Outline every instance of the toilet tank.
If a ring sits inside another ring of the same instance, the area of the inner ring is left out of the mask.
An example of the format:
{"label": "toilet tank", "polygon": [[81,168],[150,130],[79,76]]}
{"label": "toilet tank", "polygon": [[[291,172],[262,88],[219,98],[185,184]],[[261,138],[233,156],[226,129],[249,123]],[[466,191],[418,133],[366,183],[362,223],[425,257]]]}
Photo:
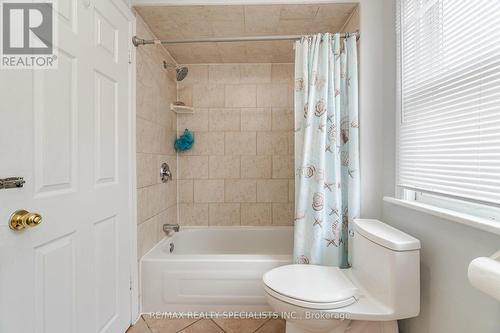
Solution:
{"label": "toilet tank", "polygon": [[420,258],[420,241],[409,235],[380,221],[372,219],[354,219],[354,235],[350,240],[352,274],[372,297],[393,311],[394,319],[400,319],[414,317],[418,315],[420,307],[420,271],[419,266]]}

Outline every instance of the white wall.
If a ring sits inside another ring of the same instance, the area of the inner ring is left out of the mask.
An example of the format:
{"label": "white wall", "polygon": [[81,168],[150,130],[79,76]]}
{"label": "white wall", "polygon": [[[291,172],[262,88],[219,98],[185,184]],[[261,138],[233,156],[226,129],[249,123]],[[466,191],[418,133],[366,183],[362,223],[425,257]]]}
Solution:
{"label": "white wall", "polygon": [[389,204],[384,204],[384,221],[420,239],[422,244],[421,257],[421,313],[419,317],[401,322],[400,327],[400,333],[496,333],[500,332],[500,303],[470,286],[467,280],[467,268],[470,261],[478,256],[489,256],[500,248],[500,237],[490,233],[474,229],[467,226],[435,217],[409,209]]}
{"label": "white wall", "polygon": [[[467,280],[467,268],[470,261],[479,256],[488,256],[500,249],[500,237],[454,222],[431,216],[414,210],[387,203],[382,205],[384,221],[420,239],[422,244],[421,257],[421,312],[419,317],[400,322],[400,333],[500,333],[500,303],[476,290],[470,286]],[[383,188],[384,195],[394,196],[395,182],[395,125],[395,66],[383,70],[386,76],[384,94],[384,108],[381,116],[383,125]],[[382,47],[392,49],[395,44],[394,34],[383,41]],[[394,19],[389,19],[384,24],[394,26]],[[395,64],[395,58],[391,55],[385,55],[391,58],[390,63]]]}

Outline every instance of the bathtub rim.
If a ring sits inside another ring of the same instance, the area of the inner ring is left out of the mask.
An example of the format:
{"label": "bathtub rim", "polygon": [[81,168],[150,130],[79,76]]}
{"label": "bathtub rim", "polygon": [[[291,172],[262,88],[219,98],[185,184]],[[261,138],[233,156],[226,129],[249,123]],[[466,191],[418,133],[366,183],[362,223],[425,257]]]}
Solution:
{"label": "bathtub rim", "polygon": [[[258,261],[262,262],[271,261],[290,261],[293,256],[293,253],[287,254],[168,254],[168,256],[161,250],[161,246],[174,236],[165,236],[148,251],[144,254],[139,262],[176,261]],[[181,226],[180,232],[190,232],[202,230],[217,230],[221,231],[226,230],[254,230],[258,231],[275,230],[288,230],[293,232],[294,226]]]}

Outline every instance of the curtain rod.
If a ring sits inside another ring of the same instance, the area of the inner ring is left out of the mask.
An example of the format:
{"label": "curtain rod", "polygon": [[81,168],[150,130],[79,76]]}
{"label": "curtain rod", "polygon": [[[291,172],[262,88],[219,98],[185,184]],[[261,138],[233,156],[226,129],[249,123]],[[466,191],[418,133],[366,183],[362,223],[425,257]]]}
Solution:
{"label": "curtain rod", "polygon": [[[196,43],[219,42],[238,42],[261,41],[288,40],[298,40],[302,38],[302,35],[278,35],[274,36],[259,36],[239,37],[217,38],[194,39],[174,40],[162,40],[158,39],[148,40],[140,38],[136,36],[132,36],[132,41],[133,45],[137,47],[141,45],[154,44],[173,44]],[[356,36],[359,40],[359,32],[358,31],[351,33],[340,33],[340,38],[345,38],[351,36]]]}

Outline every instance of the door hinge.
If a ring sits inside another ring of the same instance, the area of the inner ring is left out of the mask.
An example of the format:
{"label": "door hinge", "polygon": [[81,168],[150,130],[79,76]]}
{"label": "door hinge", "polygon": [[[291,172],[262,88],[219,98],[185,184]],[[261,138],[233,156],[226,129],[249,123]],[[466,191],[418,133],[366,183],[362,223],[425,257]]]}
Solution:
{"label": "door hinge", "polygon": [[23,187],[25,180],[22,178],[24,177],[10,177],[8,178],[0,179],[0,189],[19,188]]}

